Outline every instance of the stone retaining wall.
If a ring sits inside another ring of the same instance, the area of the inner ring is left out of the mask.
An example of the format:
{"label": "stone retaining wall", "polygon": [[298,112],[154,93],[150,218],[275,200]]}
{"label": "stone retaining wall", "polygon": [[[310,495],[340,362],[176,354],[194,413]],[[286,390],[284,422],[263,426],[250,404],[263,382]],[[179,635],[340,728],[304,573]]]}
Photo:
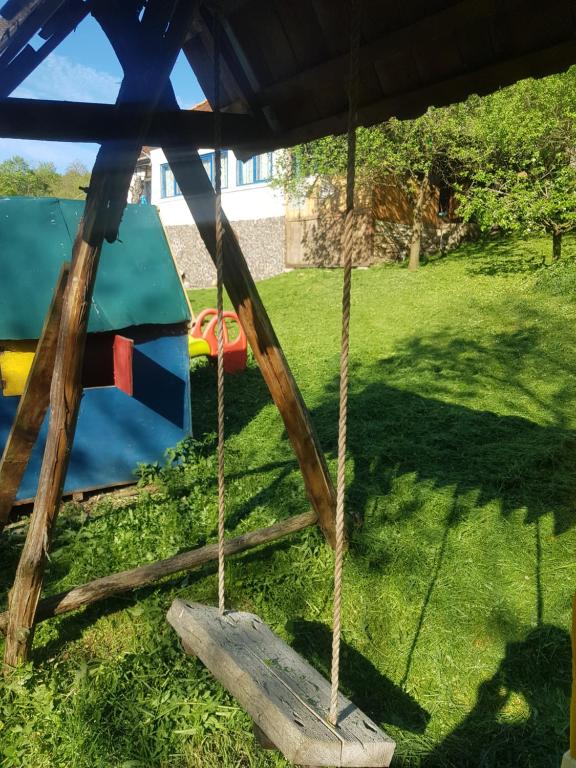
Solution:
{"label": "stone retaining wall", "polygon": [[[256,281],[282,273],[285,265],[285,222],[284,217],[255,220],[237,221],[232,223],[233,230],[238,238],[252,275]],[[175,261],[186,288],[200,288],[213,286],[216,282],[216,271],[212,261],[205,247],[195,224],[165,226],[165,232]]]}
{"label": "stone retaining wall", "polygon": [[[341,264],[344,215],[326,215],[319,217],[294,218],[286,222],[286,264],[290,267],[333,267]],[[360,210],[355,216],[355,242],[354,265],[359,266],[367,266],[387,261],[401,261],[408,257],[411,234],[411,227],[405,224],[375,219],[370,211]],[[422,242],[422,253],[426,254],[454,248],[471,233],[468,224],[442,222],[439,226],[423,225]]]}
{"label": "stone retaining wall", "polygon": [[[373,263],[384,261],[401,261],[408,257],[411,235],[412,231],[410,226],[376,219],[374,223],[373,246]],[[422,254],[429,254],[453,249],[465,239],[470,236],[470,225],[462,223],[446,223],[437,227],[424,224],[422,234]]]}

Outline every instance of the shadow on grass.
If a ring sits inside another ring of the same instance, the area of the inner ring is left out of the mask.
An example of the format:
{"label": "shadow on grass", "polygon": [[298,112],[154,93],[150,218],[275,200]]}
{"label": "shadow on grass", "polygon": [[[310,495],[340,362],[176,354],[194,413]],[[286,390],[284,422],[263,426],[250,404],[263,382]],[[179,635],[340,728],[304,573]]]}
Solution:
{"label": "shadow on grass", "polygon": [[[467,271],[469,275],[497,276],[529,274],[541,267],[548,256],[547,243],[543,243],[541,239],[522,239],[513,236],[505,237],[500,235],[492,237],[487,236],[475,241],[462,244],[459,250],[459,257],[465,258],[470,262]],[[551,241],[548,250],[551,250]]]}
{"label": "shadow on grass", "polygon": [[[370,501],[388,495],[396,478],[407,473],[438,488],[453,487],[455,497],[475,490],[478,506],[497,500],[505,517],[518,508],[527,507],[526,524],[532,523],[547,512],[553,513],[556,535],[574,526],[576,433],[566,427],[568,409],[576,399],[576,365],[567,364],[566,357],[547,346],[543,331],[548,319],[540,313],[523,308],[522,327],[482,338],[455,336],[448,330],[410,338],[396,347],[394,354],[375,361],[371,366],[353,365],[349,412],[349,452],[355,475],[348,492],[351,509],[362,518]],[[238,434],[271,400],[258,368],[250,366],[244,374],[227,379],[227,434]],[[335,455],[338,412],[338,378],[327,383],[323,403],[311,412],[321,442],[329,454]],[[203,368],[193,380],[195,402],[203,404],[194,415],[198,435],[213,428],[215,413],[214,371]],[[517,411],[519,401],[548,416],[548,427],[517,416],[505,416],[449,402],[456,395],[459,401],[477,402],[478,396],[494,393],[495,407]],[[297,464],[288,462],[271,485],[258,491],[258,503],[274,503],[274,492],[285,475]],[[404,383],[410,370],[410,387],[423,387],[426,397],[392,385],[398,377]],[[493,247],[503,249],[511,246],[496,240]],[[556,382],[554,392],[540,383]]]}
{"label": "shadow on grass", "polygon": [[[377,668],[342,638],[341,645],[340,689],[349,698],[366,714],[378,723],[392,724],[404,730],[423,734],[431,716],[404,690],[379,672]],[[330,628],[321,623],[297,619],[289,623],[288,628],[293,636],[292,646],[328,679],[330,675],[332,634]]]}
{"label": "shadow on grass", "polygon": [[[541,767],[558,766],[568,743],[568,711],[570,692],[571,666],[570,638],[567,632],[553,625],[543,625],[532,631],[524,641],[508,643],[504,657],[495,675],[479,687],[476,703],[466,718],[422,762],[428,768],[467,768],[511,766]],[[558,723],[566,723],[565,728],[559,727]]]}

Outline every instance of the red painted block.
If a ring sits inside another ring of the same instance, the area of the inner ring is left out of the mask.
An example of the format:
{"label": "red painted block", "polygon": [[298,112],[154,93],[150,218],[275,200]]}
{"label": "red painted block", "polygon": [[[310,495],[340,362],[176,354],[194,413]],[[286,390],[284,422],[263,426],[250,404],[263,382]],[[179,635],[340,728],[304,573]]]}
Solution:
{"label": "red painted block", "polygon": [[119,335],[115,335],[113,346],[114,380],[114,384],[116,387],[130,396],[133,396],[133,354],[134,342],[133,340]]}

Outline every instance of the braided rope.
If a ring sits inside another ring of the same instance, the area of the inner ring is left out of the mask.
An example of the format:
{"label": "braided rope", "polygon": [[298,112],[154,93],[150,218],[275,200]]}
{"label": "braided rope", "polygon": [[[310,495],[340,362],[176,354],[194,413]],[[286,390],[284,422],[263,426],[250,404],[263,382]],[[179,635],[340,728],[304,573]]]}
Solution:
{"label": "braided rope", "polygon": [[222,615],[225,610],[225,442],[224,419],[224,332],[223,305],[223,222],[221,192],[222,172],[220,90],[220,20],[216,12],[214,34],[214,136],[215,158],[215,241],[217,280],[217,437],[218,441],[217,452],[218,496],[218,594],[219,611]]}
{"label": "braided rope", "polygon": [[354,202],[356,146],[357,93],[359,77],[360,19],[360,0],[350,0],[351,18],[351,35],[347,153],[346,213],[343,243],[343,270],[342,325],[340,367],[339,418],[337,487],[335,559],[334,564],[333,632],[332,641],[331,694],[329,720],[334,726],[338,724],[338,702],[340,654],[343,566],[345,539],[345,514],[347,423],[349,379],[349,338],[352,266],[354,246]]}

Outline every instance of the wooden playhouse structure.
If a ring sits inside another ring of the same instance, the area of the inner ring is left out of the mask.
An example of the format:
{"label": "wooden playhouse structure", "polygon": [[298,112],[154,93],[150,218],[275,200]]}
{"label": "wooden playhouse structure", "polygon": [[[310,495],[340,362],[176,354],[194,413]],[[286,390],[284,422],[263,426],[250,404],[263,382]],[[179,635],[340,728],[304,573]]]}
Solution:
{"label": "wooden playhouse structure", "polygon": [[[166,450],[191,433],[191,407],[187,336],[190,310],[156,211],[152,206],[129,205],[124,214],[118,246],[104,245],[89,312],[82,378],[83,394],[64,491],[65,495],[132,483],[137,464],[161,462]],[[58,276],[72,248],[71,234],[77,229],[84,207],[80,201],[19,197],[0,199],[0,329],[0,453],[4,448],[16,414]],[[36,492],[48,425],[45,418],[15,499],[20,502],[33,500]]]}
{"label": "wooden playhouse structure", "polygon": [[[335,541],[336,493],[310,417],[231,227],[217,214],[214,189],[194,148],[216,144],[244,156],[346,131],[350,112],[352,126],[417,116],[430,105],[441,106],[464,98],[471,93],[483,94],[528,76],[541,76],[565,69],[576,61],[576,8],[571,0],[390,0],[31,0],[9,0],[0,6],[0,135],[5,137],[94,142],[101,144],[72,251],[70,274],[65,292],[61,280],[16,417],[11,439],[13,461],[0,465],[0,494],[6,494],[29,454],[49,402],[50,418],[33,514],[6,614],[0,615],[0,629],[6,633],[5,665],[12,666],[29,657],[35,622],[218,557],[215,545],[107,577],[41,601],[42,573],[62,492],[82,394],[82,373],[88,314],[104,241],[116,243],[133,170],[143,144],[162,147],[210,255],[216,260],[218,243],[222,244],[223,280],[299,461],[312,512],[226,542],[226,552],[237,552],[318,523],[331,546]],[[115,105],[46,102],[11,98],[10,93],[90,12],[106,33],[125,74]],[[215,112],[179,111],[168,76],[182,49]],[[360,15],[351,67],[349,17],[355,8]],[[348,107],[349,70],[358,72],[354,109]],[[44,40],[40,46],[29,45],[32,38]]]}

